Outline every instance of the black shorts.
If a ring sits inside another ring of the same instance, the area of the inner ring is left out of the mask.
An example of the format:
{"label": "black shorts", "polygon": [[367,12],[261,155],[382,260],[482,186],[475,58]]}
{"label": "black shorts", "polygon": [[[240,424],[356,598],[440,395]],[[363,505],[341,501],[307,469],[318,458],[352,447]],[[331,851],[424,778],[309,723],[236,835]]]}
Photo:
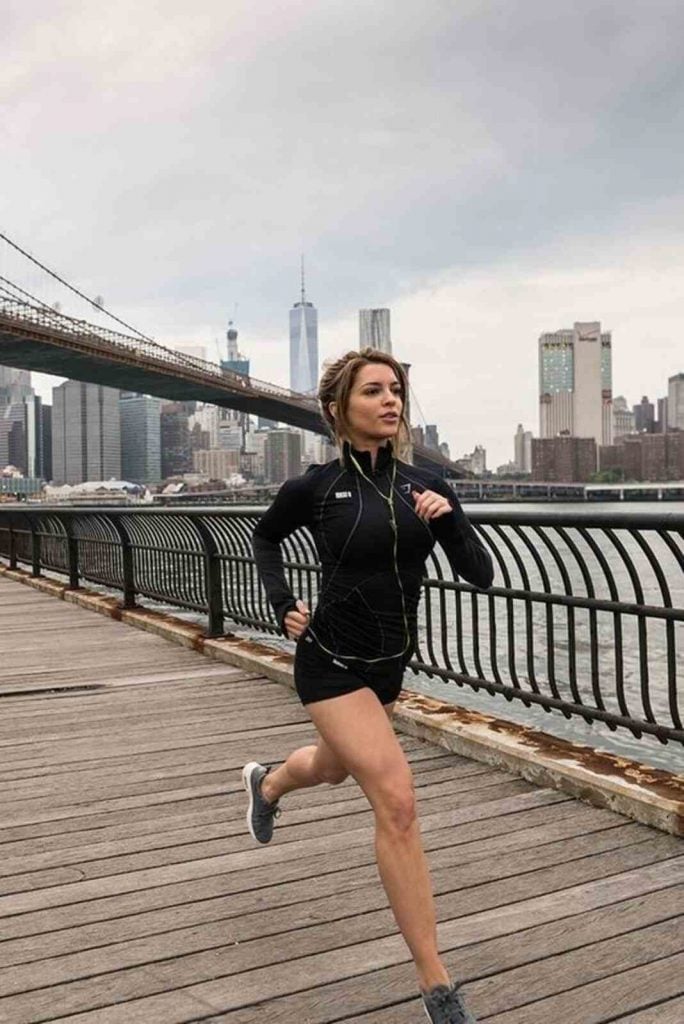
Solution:
{"label": "black shorts", "polygon": [[294,662],[294,679],[297,692],[302,704],[334,697],[366,687],[371,688],[383,705],[396,700],[402,688],[405,667],[411,656],[410,650],[402,657],[387,662],[368,665],[361,662],[337,660],[320,648],[312,636],[307,631],[297,640]]}

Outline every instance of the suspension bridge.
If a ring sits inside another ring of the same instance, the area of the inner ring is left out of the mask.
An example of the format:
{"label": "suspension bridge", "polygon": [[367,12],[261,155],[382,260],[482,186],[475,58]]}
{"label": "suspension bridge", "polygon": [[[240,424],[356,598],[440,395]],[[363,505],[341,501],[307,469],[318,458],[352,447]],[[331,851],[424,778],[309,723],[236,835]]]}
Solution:
{"label": "suspension bridge", "polygon": [[[146,336],[106,309],[97,298],[91,299],[0,233],[0,243],[20,260],[24,260],[49,283],[57,282],[61,289],[88,306],[89,318],[83,319],[68,315],[38,296],[18,281],[22,274],[21,262],[10,277],[0,273],[0,364],[141,393],[176,401],[200,401],[271,419],[327,436],[329,432],[315,398],[223,368],[217,364],[173,350]],[[413,444],[414,463],[453,477],[464,477],[464,472],[438,451],[423,445]],[[110,318],[126,329],[126,333],[92,322],[90,316]]]}

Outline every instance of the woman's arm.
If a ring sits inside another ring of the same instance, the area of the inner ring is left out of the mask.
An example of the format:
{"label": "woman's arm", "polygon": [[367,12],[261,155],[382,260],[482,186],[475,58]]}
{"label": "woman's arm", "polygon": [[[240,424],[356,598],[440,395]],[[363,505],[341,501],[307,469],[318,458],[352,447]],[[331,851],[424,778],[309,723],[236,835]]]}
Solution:
{"label": "woman's arm", "polygon": [[451,511],[429,518],[429,525],[435,537],[445,552],[454,573],[480,589],[487,589],[492,585],[494,574],[492,558],[464,513],[456,495],[446,482],[437,476],[430,483],[430,489],[445,498],[451,506]]}
{"label": "woman's arm", "polygon": [[289,587],[284,572],[281,542],[298,527],[309,524],[311,504],[309,481],[303,476],[284,481],[275,499],[257,524],[252,537],[252,547],[258,573],[281,630],[285,633],[284,618],[288,611],[296,608],[297,599]]}

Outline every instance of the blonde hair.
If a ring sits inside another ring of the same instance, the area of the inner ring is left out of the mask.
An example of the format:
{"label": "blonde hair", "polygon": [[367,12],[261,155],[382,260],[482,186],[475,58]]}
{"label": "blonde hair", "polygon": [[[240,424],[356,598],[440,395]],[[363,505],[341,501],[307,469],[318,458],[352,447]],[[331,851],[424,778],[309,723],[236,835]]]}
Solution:
{"label": "blonde hair", "polygon": [[[395,455],[401,459],[407,457],[410,450],[410,427],[407,417],[408,378],[403,366],[389,354],[371,347],[367,347],[358,351],[352,350],[328,365],[321,376],[318,389],[318,398],[323,416],[335,439],[341,459],[344,440],[350,440],[350,424],[348,416],[349,399],[358,372],[365,365],[379,363],[389,366],[394,372],[401,389],[402,408],[396,437],[392,439]],[[336,417],[332,415],[329,408],[331,402],[336,403]]]}

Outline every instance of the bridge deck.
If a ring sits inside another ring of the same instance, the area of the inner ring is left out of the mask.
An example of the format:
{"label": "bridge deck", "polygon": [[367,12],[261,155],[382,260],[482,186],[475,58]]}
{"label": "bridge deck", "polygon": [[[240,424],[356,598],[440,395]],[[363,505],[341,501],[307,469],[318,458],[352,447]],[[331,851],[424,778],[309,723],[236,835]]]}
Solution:
{"label": "bridge deck", "polygon": [[[9,1024],[44,1021],[104,1024],[173,1024],[177,1022],[403,1024],[424,1020],[412,964],[388,906],[374,862],[372,813],[355,781],[286,796],[274,839],[268,847],[256,846],[246,831],[240,769],[245,760],[277,761],[315,735],[306,713],[288,689],[8,581],[0,579],[0,746],[0,1021]],[[415,774],[423,836],[429,854],[438,911],[440,947],[453,975],[465,977],[470,1004],[486,1024],[599,1024],[680,1024],[684,1017],[684,935],[684,848],[680,840],[402,735]]]}

